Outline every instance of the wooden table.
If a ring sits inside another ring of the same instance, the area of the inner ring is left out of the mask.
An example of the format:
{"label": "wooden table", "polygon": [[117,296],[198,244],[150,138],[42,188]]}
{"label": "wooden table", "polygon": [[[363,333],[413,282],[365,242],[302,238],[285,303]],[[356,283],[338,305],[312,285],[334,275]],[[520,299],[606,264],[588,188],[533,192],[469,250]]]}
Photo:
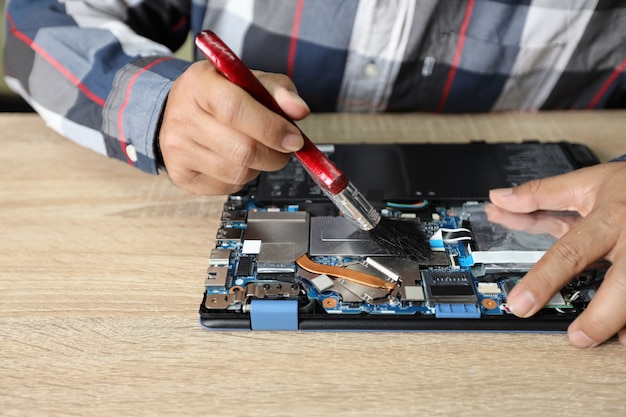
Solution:
{"label": "wooden table", "polygon": [[[206,267],[224,197],[189,196],[172,185],[166,176],[151,176],[82,148],[48,130],[36,115],[0,115],[0,415],[53,415],[130,415],[293,416],[297,415],[380,416],[530,415],[531,408],[543,416],[586,415],[626,415],[626,349],[614,340],[592,350],[575,350],[561,334],[210,332],[199,327],[198,314]],[[545,140],[567,139],[590,144],[603,160],[626,152],[626,112],[433,116],[429,115],[316,115],[300,124],[318,142],[382,141],[462,141],[481,138],[490,141],[538,138]]]}

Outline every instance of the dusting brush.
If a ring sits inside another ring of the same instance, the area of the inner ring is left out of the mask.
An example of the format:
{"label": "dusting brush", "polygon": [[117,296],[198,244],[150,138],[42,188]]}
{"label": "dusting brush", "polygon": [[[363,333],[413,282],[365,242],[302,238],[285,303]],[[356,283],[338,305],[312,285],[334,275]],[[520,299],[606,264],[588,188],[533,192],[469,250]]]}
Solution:
{"label": "dusting brush", "polygon": [[[304,142],[303,148],[294,153],[296,157],[319,187],[343,214],[347,218],[358,228],[367,232],[375,244],[388,254],[416,260],[424,260],[430,256],[430,246],[421,226],[416,222],[399,220],[381,216],[344,174],[322,153],[300,129]],[[204,55],[225,78],[243,89],[263,105],[295,125],[294,121],[286,115],[271,95],[249,69],[223,41],[211,31],[205,30],[196,35],[195,44]]]}

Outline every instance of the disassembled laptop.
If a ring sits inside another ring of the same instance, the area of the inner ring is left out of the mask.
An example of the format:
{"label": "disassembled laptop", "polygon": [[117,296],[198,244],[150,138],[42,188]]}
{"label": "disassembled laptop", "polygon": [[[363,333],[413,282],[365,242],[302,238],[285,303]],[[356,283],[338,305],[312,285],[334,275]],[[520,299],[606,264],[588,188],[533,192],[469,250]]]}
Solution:
{"label": "disassembled laptop", "polygon": [[[380,215],[408,222],[419,222],[430,241],[432,256],[420,262],[386,253],[346,219],[306,180],[306,174],[294,159],[285,169],[274,173],[266,173],[239,193],[229,196],[224,206],[215,246],[210,255],[204,295],[200,308],[201,323],[210,329],[288,330],[491,330],[562,331],[588,304],[602,280],[607,265],[600,263],[591,267],[554,295],[546,307],[530,319],[518,319],[507,308],[507,296],[511,290],[556,239],[541,228],[542,222],[575,222],[579,215],[573,213],[538,213],[497,218],[500,223],[491,220],[494,208],[484,199],[472,199],[440,197],[436,192],[413,191],[409,186],[391,201],[382,193]],[[516,230],[522,224],[534,225],[532,230]],[[415,194],[427,194],[417,200]],[[457,169],[455,175],[465,175]]]}

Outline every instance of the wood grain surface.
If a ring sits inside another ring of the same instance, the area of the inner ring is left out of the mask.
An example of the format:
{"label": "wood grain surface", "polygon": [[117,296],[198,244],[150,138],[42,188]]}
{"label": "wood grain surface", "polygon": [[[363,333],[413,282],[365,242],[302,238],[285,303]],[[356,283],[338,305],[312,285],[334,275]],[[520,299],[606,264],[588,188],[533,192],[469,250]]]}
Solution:
{"label": "wood grain surface", "polygon": [[[208,259],[224,198],[191,196],[176,188],[165,175],[151,176],[80,147],[49,130],[35,115],[3,114],[0,123],[0,416],[190,415],[207,416],[420,416],[538,415],[543,416],[620,416],[626,413],[626,350],[615,339],[591,351],[572,348],[564,334],[466,333],[399,333],[211,332],[199,327],[198,311]],[[555,113],[436,116],[432,115],[314,115],[299,125],[317,142],[407,141],[456,142],[473,139],[515,141],[526,138],[549,140],[567,139],[588,144],[605,160],[626,152],[626,112]]]}

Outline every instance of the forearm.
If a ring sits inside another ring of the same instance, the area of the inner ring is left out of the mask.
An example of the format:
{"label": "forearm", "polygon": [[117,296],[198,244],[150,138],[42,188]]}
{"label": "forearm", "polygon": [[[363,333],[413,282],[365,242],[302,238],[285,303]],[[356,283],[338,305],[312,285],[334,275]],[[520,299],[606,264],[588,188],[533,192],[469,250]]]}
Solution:
{"label": "forearm", "polygon": [[[160,112],[172,82],[190,65],[173,57],[170,48],[138,34],[143,33],[164,33],[169,24],[181,32],[168,46],[172,48],[183,42],[188,27],[180,22],[184,7],[173,13],[167,2],[149,1],[147,6],[138,5],[136,9],[129,9],[120,2],[96,9],[88,5],[89,1],[61,3],[49,0],[26,2],[14,0],[8,3],[6,13],[7,36],[4,55],[7,83],[24,97],[52,128],[71,139],[98,152],[124,160],[145,171],[156,172],[152,145],[158,125]],[[163,18],[148,22],[144,7],[159,9]]]}

